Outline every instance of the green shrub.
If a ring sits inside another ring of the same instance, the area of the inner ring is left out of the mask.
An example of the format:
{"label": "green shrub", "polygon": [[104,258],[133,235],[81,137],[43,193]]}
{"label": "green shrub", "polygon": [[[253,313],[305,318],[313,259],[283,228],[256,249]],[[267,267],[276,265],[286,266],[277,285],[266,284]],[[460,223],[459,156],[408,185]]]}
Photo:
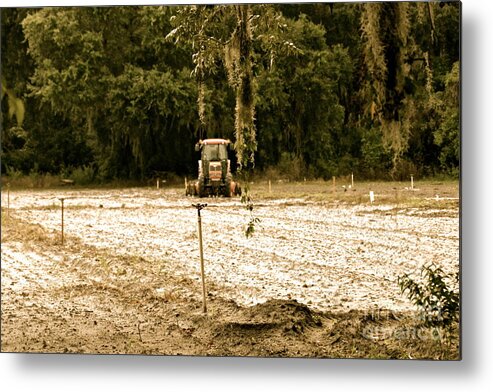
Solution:
{"label": "green shrub", "polygon": [[70,177],[77,185],[88,185],[94,182],[95,178],[95,171],[93,167],[91,166],[81,166],[83,167],[78,167],[72,170]]}
{"label": "green shrub", "polygon": [[18,180],[24,176],[23,172],[22,171],[12,167],[8,166],[6,166],[6,174],[8,178],[12,181],[13,180]]}
{"label": "green shrub", "polygon": [[[441,268],[431,265],[424,265],[421,269],[421,275],[424,281],[421,283],[415,281],[407,274],[398,277],[398,283],[403,294],[407,292],[407,296],[418,308],[421,312],[422,318],[425,326],[440,327],[447,327],[458,321],[460,311],[459,274],[453,275],[445,274]],[[450,281],[448,285],[446,281]]]}
{"label": "green shrub", "polygon": [[283,152],[281,155],[281,158],[277,166],[277,169],[281,176],[285,177],[292,181],[299,180],[303,178],[306,169],[303,160],[299,157],[292,153]]}

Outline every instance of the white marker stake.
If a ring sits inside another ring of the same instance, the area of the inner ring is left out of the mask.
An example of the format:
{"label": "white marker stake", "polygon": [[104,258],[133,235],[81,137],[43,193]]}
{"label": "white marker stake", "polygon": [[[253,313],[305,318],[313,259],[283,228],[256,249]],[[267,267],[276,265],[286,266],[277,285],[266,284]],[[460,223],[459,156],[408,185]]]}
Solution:
{"label": "white marker stake", "polygon": [[415,189],[414,188],[413,175],[411,175],[411,190]]}
{"label": "white marker stake", "polygon": [[370,191],[369,194],[371,204],[373,204],[374,200],[374,192],[372,191]]}
{"label": "white marker stake", "polygon": [[351,187],[354,188],[354,176],[352,172],[351,177]]}
{"label": "white marker stake", "polygon": [[157,189],[161,188],[160,187],[160,183],[159,185],[160,181],[158,177],[156,184]]}
{"label": "white marker stake", "polygon": [[270,179],[268,184],[269,188],[269,193],[272,193],[271,181]]}

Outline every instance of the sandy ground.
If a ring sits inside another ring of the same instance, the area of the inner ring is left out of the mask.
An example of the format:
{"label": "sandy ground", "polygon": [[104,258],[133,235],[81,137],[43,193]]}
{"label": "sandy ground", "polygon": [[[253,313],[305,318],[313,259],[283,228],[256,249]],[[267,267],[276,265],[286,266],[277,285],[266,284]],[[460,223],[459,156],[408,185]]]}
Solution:
{"label": "sandy ground", "polygon": [[[202,315],[200,272],[197,232],[197,212],[190,204],[198,200],[184,197],[181,189],[81,190],[17,191],[10,193],[11,218],[2,222],[2,351],[23,351],[213,355],[297,356],[332,356],[337,326],[347,330],[347,315],[356,312],[363,316],[386,310],[401,315],[415,308],[400,292],[396,280],[400,274],[416,272],[422,264],[432,262],[441,266],[445,272],[452,273],[459,269],[459,208],[430,208],[359,204],[339,206],[300,199],[258,200],[254,212],[261,221],[253,237],[248,239],[243,234],[249,215],[237,199],[207,199],[208,207],[202,211],[205,263],[209,312]],[[61,245],[60,226],[61,222],[60,197],[65,197],[65,244]],[[366,350],[345,353],[350,357],[372,355],[374,347]],[[376,356],[392,357],[391,344]],[[361,330],[353,333],[360,338]]]}

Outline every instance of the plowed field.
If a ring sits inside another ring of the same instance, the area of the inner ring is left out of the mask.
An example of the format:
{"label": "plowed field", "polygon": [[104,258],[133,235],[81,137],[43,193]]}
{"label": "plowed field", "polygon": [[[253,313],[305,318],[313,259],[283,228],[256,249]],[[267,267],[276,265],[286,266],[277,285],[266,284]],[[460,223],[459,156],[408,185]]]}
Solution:
{"label": "plowed field", "polygon": [[[415,273],[423,264],[432,262],[450,274],[459,269],[459,217],[458,202],[399,203],[375,204],[312,200],[306,197],[256,198],[254,213],[260,220],[253,237],[246,238],[244,232],[250,214],[237,199],[212,198],[201,200],[209,204],[202,212],[205,266],[209,310],[206,316],[201,311],[202,299],[197,231],[197,211],[190,204],[198,200],[184,197],[181,189],[131,189],[15,191],[10,192],[10,218],[2,216],[2,351],[23,351],[216,355],[335,356],[334,328],[357,314],[357,319],[384,310],[392,314],[385,323],[399,323],[394,315],[409,315],[415,309],[398,288],[397,277],[405,273]],[[391,345],[367,338],[370,345],[378,343],[382,348],[376,355],[393,357]],[[350,356],[375,355],[361,342],[362,352],[343,352]],[[61,244],[61,196],[64,200],[64,245]],[[354,339],[365,339],[356,330]]]}

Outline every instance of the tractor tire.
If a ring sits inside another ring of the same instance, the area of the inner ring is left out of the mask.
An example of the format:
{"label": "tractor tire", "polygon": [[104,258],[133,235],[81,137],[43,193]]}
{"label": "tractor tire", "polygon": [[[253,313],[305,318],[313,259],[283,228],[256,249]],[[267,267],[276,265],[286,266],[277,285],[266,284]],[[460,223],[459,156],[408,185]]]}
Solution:
{"label": "tractor tire", "polygon": [[196,189],[195,182],[191,182],[187,184],[187,195],[190,196],[196,196]]}
{"label": "tractor tire", "polygon": [[232,193],[231,186],[232,188],[232,180],[231,176],[227,176],[225,182],[224,192],[223,193],[224,197],[231,197]]}
{"label": "tractor tire", "polygon": [[201,198],[206,196],[205,183],[204,177],[202,176],[200,176],[198,180],[197,193],[198,197],[200,197]]}
{"label": "tractor tire", "polygon": [[241,196],[241,187],[239,183],[235,183],[235,188],[234,192],[235,196]]}

